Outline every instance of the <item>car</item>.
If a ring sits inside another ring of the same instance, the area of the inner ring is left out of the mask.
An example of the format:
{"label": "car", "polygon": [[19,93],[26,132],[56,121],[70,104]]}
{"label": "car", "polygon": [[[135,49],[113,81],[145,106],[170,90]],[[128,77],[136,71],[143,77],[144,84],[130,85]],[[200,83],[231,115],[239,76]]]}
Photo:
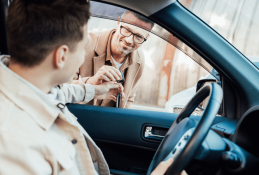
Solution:
{"label": "car", "polygon": [[[174,113],[180,113],[182,110],[191,99],[196,93],[197,87],[197,85],[196,85],[192,87],[184,90],[174,95],[166,102],[164,110],[165,112]],[[203,112],[203,110],[198,108],[191,114],[194,115],[201,115]],[[209,74],[204,77],[199,78],[202,79],[213,79],[216,81],[217,79],[213,76],[210,74]]]}
{"label": "car", "polygon": [[[195,94],[197,90],[197,85],[196,85],[192,87],[175,94],[176,95],[171,96],[171,98],[166,102],[164,110],[165,112],[174,113],[180,113],[182,110]],[[208,74],[205,76],[200,78],[200,80],[209,79],[213,79],[219,83],[220,83],[220,78],[217,72],[214,68],[211,73],[212,74]],[[259,68],[259,57],[252,56],[248,56],[248,59],[251,60],[254,65],[258,68]],[[191,114],[194,115],[202,115],[203,113],[203,109],[199,108],[195,108],[197,109]]]}
{"label": "car", "polygon": [[[181,113],[173,113],[127,109],[77,104],[71,104],[67,105],[69,109],[103,152],[109,166],[111,174],[120,175],[131,175],[150,174],[160,162],[174,157],[174,161],[165,174],[178,174],[185,169],[189,175],[205,175],[258,174],[259,154],[258,130],[259,100],[259,70],[249,59],[212,28],[213,24],[209,24],[195,15],[188,7],[191,1],[163,0],[96,0],[92,6],[92,18],[105,19],[111,21],[116,25],[119,16],[123,10],[128,9],[140,14],[156,23],[152,33],[167,43],[160,43],[164,54],[162,61],[158,61],[152,65],[148,61],[146,71],[151,73],[163,66],[162,72],[170,71],[166,67],[170,62],[171,55],[180,52],[182,56],[186,55],[194,60],[203,68],[211,72],[207,65],[218,71],[221,83],[204,82],[194,96],[188,103],[184,101],[178,104],[186,104]],[[5,27],[1,31],[2,36],[0,47],[2,54],[7,54]],[[202,115],[190,115],[206,98],[208,99]],[[153,89],[160,89],[155,82],[145,86],[150,95],[159,96]],[[153,53],[159,56],[162,52],[156,46]],[[143,92],[138,95],[142,98],[151,100],[150,96],[145,96]],[[1,10],[1,22],[4,26],[4,10]],[[152,82],[156,79],[160,80],[159,75],[154,75]],[[138,26],[133,20],[125,22]],[[7,6],[1,1],[1,9]],[[107,27],[111,24],[104,23],[98,21]],[[141,80],[146,83],[146,78]],[[216,116],[220,110],[220,116]],[[193,88],[192,93],[197,90]],[[165,89],[162,93],[168,92]],[[185,1],[187,5],[183,6]],[[175,48],[170,50],[171,46]],[[158,45],[158,42],[153,44]]]}

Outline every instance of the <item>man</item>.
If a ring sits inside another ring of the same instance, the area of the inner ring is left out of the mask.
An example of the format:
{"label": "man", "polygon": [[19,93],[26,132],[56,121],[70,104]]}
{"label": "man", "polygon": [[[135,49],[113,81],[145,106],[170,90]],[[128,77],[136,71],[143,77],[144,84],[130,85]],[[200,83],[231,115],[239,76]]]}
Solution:
{"label": "man", "polygon": [[[125,99],[120,106],[123,108],[129,108],[132,103],[133,103],[135,95],[137,89],[137,85],[140,79],[143,72],[145,63],[143,55],[141,51],[137,50],[149,37],[149,31],[153,28],[154,23],[138,14],[130,11],[126,11],[119,19],[117,25],[117,29],[115,29],[97,33],[90,33],[90,40],[86,48],[86,53],[85,60],[74,79],[78,79],[80,74],[84,83],[89,83],[94,85],[99,84],[104,81],[115,81],[121,79],[119,70],[122,71],[125,77],[124,87]],[[90,102],[89,104],[96,105],[115,107],[116,105],[114,101],[108,100],[95,100]],[[133,23],[143,28],[121,22],[122,21]]]}
{"label": "man", "polygon": [[[0,134],[0,174],[56,174],[60,173],[75,174],[95,174],[97,170],[101,174],[109,174],[109,169],[99,149],[78,123],[75,118],[68,110],[64,104],[68,102],[77,102],[90,99],[97,93],[92,89],[90,94],[84,92],[89,89],[80,85],[65,85],[65,87],[54,87],[60,84],[71,81],[73,76],[83,62],[85,52],[84,47],[88,41],[87,36],[87,22],[89,18],[89,4],[85,1],[55,0],[57,1],[47,0],[15,0],[10,3],[7,20],[7,27],[8,45],[11,56],[8,69],[2,62],[0,70]],[[71,92],[75,91],[78,95],[74,96]]]}
{"label": "man", "polygon": [[[93,175],[98,174],[109,175],[109,168],[100,150],[66,107],[64,103],[84,101],[92,98],[97,94],[86,92],[88,88],[94,88],[89,85],[71,85],[57,86],[60,84],[71,81],[73,76],[84,61],[84,48],[88,41],[87,32],[87,22],[89,18],[89,4],[84,0],[12,0],[9,5],[7,21],[7,29],[8,45],[11,56],[10,60],[5,58],[1,58],[0,68],[0,174],[30,175],[41,174],[68,174],[78,175],[81,174]],[[162,163],[153,173],[156,174],[163,174],[172,162],[172,160]],[[92,97],[87,97],[87,94]]]}

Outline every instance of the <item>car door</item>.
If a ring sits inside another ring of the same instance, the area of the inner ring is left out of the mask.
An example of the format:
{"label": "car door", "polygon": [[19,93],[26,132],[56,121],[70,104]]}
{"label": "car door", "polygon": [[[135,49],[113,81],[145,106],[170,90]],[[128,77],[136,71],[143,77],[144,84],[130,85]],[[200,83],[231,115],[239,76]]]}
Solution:
{"label": "car door", "polygon": [[[156,24],[150,33],[150,38],[139,48],[143,53],[145,61],[145,68],[138,86],[134,102],[129,109],[110,107],[75,104],[68,105],[69,109],[78,119],[80,123],[93,139],[103,152],[112,173],[117,173],[124,172],[139,174],[145,174],[154,155],[162,139],[176,118],[180,111],[176,112],[173,108],[170,112],[164,112],[166,102],[175,94],[196,85],[199,79],[212,71],[212,67],[208,64],[204,67],[206,61],[186,45],[160,26]],[[126,9],[108,4],[97,2],[91,2],[92,16],[88,24],[88,28],[90,32],[102,32],[108,29],[115,28],[116,30],[118,17],[122,15]],[[228,120],[226,117],[217,117],[214,123],[215,124]],[[198,121],[201,117],[202,111],[197,115],[191,116]],[[133,21],[127,21],[131,24],[137,26]],[[200,58],[199,64],[194,60]],[[186,54],[193,51],[193,55]]]}

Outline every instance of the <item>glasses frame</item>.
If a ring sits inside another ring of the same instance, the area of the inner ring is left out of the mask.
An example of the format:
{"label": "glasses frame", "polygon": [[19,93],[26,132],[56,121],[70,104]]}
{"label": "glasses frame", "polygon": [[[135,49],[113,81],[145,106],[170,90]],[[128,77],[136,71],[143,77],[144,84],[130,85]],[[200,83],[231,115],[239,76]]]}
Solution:
{"label": "glasses frame", "polygon": [[[134,33],[129,29],[125,27],[120,24],[120,34],[126,37],[131,37],[129,36],[133,35],[133,41],[138,44],[142,44],[143,43],[147,40],[144,36],[143,38],[144,40],[140,43],[135,41],[135,36],[138,35],[139,37],[139,34],[136,34]],[[131,34],[128,36],[123,35],[121,31],[122,29],[123,28],[124,28],[130,32]]]}

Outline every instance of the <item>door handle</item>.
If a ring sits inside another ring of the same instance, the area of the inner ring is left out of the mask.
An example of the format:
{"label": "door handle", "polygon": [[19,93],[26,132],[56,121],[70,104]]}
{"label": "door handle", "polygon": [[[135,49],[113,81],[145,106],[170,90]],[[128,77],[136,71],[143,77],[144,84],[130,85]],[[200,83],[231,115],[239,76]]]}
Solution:
{"label": "door handle", "polygon": [[145,132],[144,137],[147,138],[152,138],[150,139],[155,138],[153,139],[158,138],[160,139],[165,137],[161,135],[159,135],[153,134],[152,131],[153,128],[149,126],[147,126],[145,130]]}

